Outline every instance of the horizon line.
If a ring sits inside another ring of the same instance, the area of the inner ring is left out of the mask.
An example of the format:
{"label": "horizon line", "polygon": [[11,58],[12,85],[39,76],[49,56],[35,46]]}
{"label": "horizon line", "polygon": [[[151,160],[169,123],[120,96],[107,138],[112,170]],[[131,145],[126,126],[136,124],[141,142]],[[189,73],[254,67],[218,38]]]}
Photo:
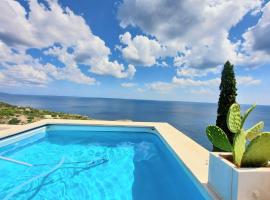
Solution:
{"label": "horizon line", "polygon": [[[104,99],[108,99],[123,100],[127,100],[144,101],[149,101],[166,102],[175,102],[190,103],[194,103],[211,104],[218,104],[218,102],[208,102],[200,101],[202,102],[196,101],[192,101],[174,100],[165,100],[147,99],[140,99],[126,98],[108,97],[102,97],[84,96],[59,95],[43,94],[22,94],[14,93],[0,92],[0,96],[1,94],[10,95],[27,96],[41,96],[54,97],[58,97],[75,98],[87,98]],[[270,106],[270,104],[257,104],[255,105],[262,106]],[[240,105],[252,105],[252,103],[240,103]]]}

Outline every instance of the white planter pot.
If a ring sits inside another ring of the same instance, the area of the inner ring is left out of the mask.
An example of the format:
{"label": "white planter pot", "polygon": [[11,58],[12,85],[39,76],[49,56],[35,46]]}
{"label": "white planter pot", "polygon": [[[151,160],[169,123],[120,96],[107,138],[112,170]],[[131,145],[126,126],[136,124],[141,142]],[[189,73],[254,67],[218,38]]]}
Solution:
{"label": "white planter pot", "polygon": [[213,191],[223,200],[270,200],[270,168],[237,168],[233,163],[223,157],[231,155],[230,153],[215,153],[211,152],[210,154],[209,165],[208,184]]}

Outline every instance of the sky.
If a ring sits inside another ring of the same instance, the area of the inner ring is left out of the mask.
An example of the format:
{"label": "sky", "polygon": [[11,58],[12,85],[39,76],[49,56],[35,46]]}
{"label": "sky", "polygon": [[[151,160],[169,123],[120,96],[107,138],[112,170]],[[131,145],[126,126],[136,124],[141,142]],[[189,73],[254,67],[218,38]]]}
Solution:
{"label": "sky", "polygon": [[219,93],[220,76],[223,64],[228,60],[234,64],[238,90],[237,102],[242,103],[253,103],[270,105],[270,2],[261,0],[154,0],[89,0],[0,0],[0,92],[23,94],[98,97],[184,101],[207,102],[217,102]]}

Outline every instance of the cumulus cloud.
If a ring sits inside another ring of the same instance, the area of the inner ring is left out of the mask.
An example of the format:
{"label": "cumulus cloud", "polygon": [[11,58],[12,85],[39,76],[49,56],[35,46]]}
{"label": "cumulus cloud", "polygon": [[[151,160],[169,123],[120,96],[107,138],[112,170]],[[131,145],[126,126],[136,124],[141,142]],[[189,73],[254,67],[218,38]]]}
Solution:
{"label": "cumulus cloud", "polygon": [[[174,89],[180,88],[184,88],[188,89],[191,93],[193,93],[197,92],[201,94],[209,94],[214,92],[212,91],[218,91],[218,87],[220,84],[220,78],[207,79],[205,80],[189,78],[177,77],[176,76],[172,78],[171,82],[162,82],[160,81],[151,83],[146,85],[146,88],[149,89],[156,91],[160,93],[167,93]],[[248,76],[237,76],[236,79],[237,81],[237,85],[242,86],[246,86],[257,85],[261,83],[261,80],[253,78],[254,77]]]}
{"label": "cumulus cloud", "polygon": [[156,65],[162,67],[168,67],[169,66],[167,62],[163,61],[159,61],[161,62],[157,62]]}
{"label": "cumulus cloud", "polygon": [[238,76],[237,78],[236,76],[237,84],[240,85],[246,85],[244,86],[253,85],[257,85],[261,84],[261,80],[260,79],[256,79],[250,76]]}
{"label": "cumulus cloud", "polygon": [[158,81],[157,82],[149,83],[151,84],[146,84],[146,89],[148,89],[156,91],[162,93],[167,93],[169,92],[176,87],[176,85],[171,83]]}
{"label": "cumulus cloud", "polygon": [[85,84],[95,84],[96,80],[93,78],[87,76],[81,72],[79,68],[71,66],[68,66],[63,68],[59,68],[49,63],[45,64],[41,64],[38,60],[27,54],[22,50],[18,51],[14,51],[0,40],[0,71],[1,75],[0,84],[3,86],[17,86],[21,85],[30,86],[45,86],[50,82],[54,80],[67,80],[78,83]]}
{"label": "cumulus cloud", "polygon": [[200,77],[207,76],[209,74],[219,74],[221,71],[222,67],[220,66],[219,66],[215,68],[208,68],[203,70],[201,69],[192,68],[188,67],[181,67],[177,69],[177,74],[178,76],[189,77]]}
{"label": "cumulus cloud", "polygon": [[262,12],[262,16],[259,21],[256,25],[248,29],[243,36],[244,40],[245,40],[243,44],[242,45],[242,50],[247,53],[246,54],[246,58],[244,58],[250,62],[250,64],[258,64],[262,63],[269,62],[270,58],[270,42],[269,38],[270,32],[270,3],[267,3],[263,8],[261,11]]}
{"label": "cumulus cloud", "polygon": [[246,39],[248,47],[251,48],[256,51],[263,51],[268,54],[270,54],[270,43],[269,39],[270,31],[270,3],[268,3],[262,10],[263,15],[262,16],[258,23],[258,24],[251,28],[244,34],[244,38]]}
{"label": "cumulus cloud", "polygon": [[[204,80],[193,79],[189,78],[185,78],[173,77],[172,82],[174,84],[176,84],[182,87],[188,87],[197,86],[202,87],[200,86],[211,87],[215,87],[219,86],[220,82],[220,78],[216,78]],[[248,76],[237,76],[236,78],[238,86],[239,85],[257,85],[261,83],[261,80],[253,78],[254,77]]]}
{"label": "cumulus cloud", "polygon": [[[188,0],[184,1],[162,0],[155,1],[147,0],[123,0],[118,9],[118,17],[123,28],[130,26],[139,27],[146,35],[154,37],[160,46],[166,47],[164,55],[173,57],[173,62],[177,69],[177,76],[174,76],[170,82],[164,82],[158,81],[147,84],[146,88],[163,93],[180,88],[186,88],[192,93],[206,94],[210,92],[217,91],[220,83],[220,78],[205,78],[211,75],[214,77],[221,72],[222,66],[228,60],[237,65],[242,65],[259,64],[265,62],[270,62],[269,49],[269,39],[270,3],[267,3],[262,10],[261,7],[263,1],[229,0],[225,1],[219,0],[202,0],[198,1]],[[261,9],[262,17],[258,24],[248,30],[243,36],[246,41],[238,41],[234,42],[230,40],[229,35],[231,28],[235,26],[249,13],[253,15],[257,15]],[[259,85],[261,80],[248,76],[236,76],[238,85],[243,86]],[[133,45],[131,35],[127,35],[126,40]],[[153,56],[152,62],[148,63],[153,65],[154,59],[158,56]],[[130,51],[134,56],[136,54],[133,46],[134,51]]]}
{"label": "cumulus cloud", "polygon": [[212,68],[224,63],[228,59],[234,63],[245,63],[245,55],[239,52],[240,42],[233,43],[229,38],[229,32],[231,28],[239,23],[247,13],[258,11],[262,4],[260,0],[251,1],[241,0],[229,0],[225,1],[219,0],[215,1],[209,0],[202,0],[198,1],[188,0],[184,1],[162,0],[155,1],[147,0],[123,0],[123,3],[119,5],[118,16],[122,27],[132,26],[141,28],[146,34],[154,36],[158,40],[160,44],[165,45],[170,50],[171,56],[174,56],[174,62],[176,66],[184,66],[203,69]]}
{"label": "cumulus cloud", "polygon": [[171,82],[165,82],[159,81],[147,84],[146,87],[148,89],[156,91],[160,93],[167,93],[174,89],[181,88],[187,88],[191,91],[194,91],[198,89],[195,89],[199,87],[212,88],[217,88],[220,82],[220,79],[216,78],[207,80],[197,80],[190,78],[184,78],[176,77],[177,76],[173,77]]}
{"label": "cumulus cloud", "polygon": [[160,45],[158,41],[154,39],[150,39],[146,36],[140,35],[136,35],[133,39],[129,31],[124,34],[119,36],[120,40],[120,42],[125,46],[120,48],[124,58],[131,63],[135,65],[150,66],[157,64],[157,59],[158,59],[162,56],[163,56],[166,50],[162,45]]}
{"label": "cumulus cloud", "polygon": [[1,86],[15,86],[19,83],[22,85],[26,86],[31,85],[40,86],[44,86],[49,82],[50,78],[47,73],[41,70],[36,70],[36,67],[21,65],[17,65],[13,66],[8,69],[0,71],[0,80]]}
{"label": "cumulus cloud", "polygon": [[[66,79],[78,83],[93,84],[96,80],[81,72],[79,65],[83,64],[89,67],[90,72],[102,75],[110,75],[119,78],[129,78],[133,77],[136,71],[133,65],[125,66],[117,61],[111,61],[109,57],[111,53],[110,49],[106,46],[104,41],[97,36],[94,35],[82,16],[74,14],[69,8],[62,8],[56,0],[47,0],[47,6],[35,0],[31,0],[27,2],[29,7],[29,12],[17,1],[2,0],[0,3],[1,16],[0,14],[0,38],[1,44],[0,48],[5,48],[5,52],[0,52],[0,65],[5,66],[4,72],[1,72],[3,76],[7,76],[13,70],[21,70],[42,72],[55,79]],[[57,66],[49,67],[45,63],[41,68],[39,62],[25,52],[31,48],[38,49],[45,54],[54,56],[65,65],[64,69]],[[24,79],[31,78],[36,73],[26,73]],[[15,55],[15,59],[11,62],[14,64],[8,66],[10,57]],[[13,52],[19,52],[18,56]],[[49,68],[53,72],[48,72]],[[68,52],[69,48],[73,51]],[[30,64],[36,63],[35,66]],[[18,76],[18,81],[21,79]]]}
{"label": "cumulus cloud", "polygon": [[220,78],[216,78],[207,80],[197,80],[189,78],[185,78],[173,77],[172,82],[172,83],[177,85],[181,87],[186,87],[199,86],[203,86],[214,87],[218,85],[219,85],[220,81]]}

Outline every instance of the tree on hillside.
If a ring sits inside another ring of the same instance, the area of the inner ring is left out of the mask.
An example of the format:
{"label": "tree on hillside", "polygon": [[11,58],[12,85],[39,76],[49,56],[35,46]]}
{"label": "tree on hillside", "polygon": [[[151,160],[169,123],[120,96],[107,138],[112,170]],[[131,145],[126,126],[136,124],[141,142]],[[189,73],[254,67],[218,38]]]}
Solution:
{"label": "tree on hillside", "polygon": [[[220,93],[218,105],[217,116],[216,125],[225,131],[226,134],[231,143],[233,142],[233,138],[234,134],[228,129],[226,119],[227,121],[227,114],[231,105],[236,102],[237,90],[236,85],[236,81],[234,71],[234,67],[228,60],[224,65],[223,71],[222,72],[221,81],[219,89],[220,89]],[[220,150],[214,147],[213,150],[215,151]]]}

